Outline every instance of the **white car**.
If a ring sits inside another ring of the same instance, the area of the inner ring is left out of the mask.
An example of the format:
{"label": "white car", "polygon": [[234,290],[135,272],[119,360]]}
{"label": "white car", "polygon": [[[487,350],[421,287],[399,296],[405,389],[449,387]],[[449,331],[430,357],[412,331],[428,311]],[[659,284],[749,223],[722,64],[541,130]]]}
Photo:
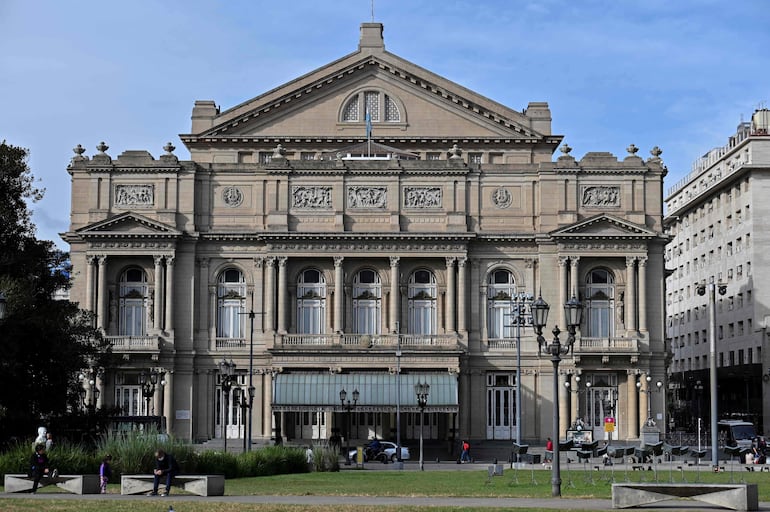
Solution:
{"label": "white car", "polygon": [[[369,457],[369,451],[365,447],[364,452],[364,462],[367,462],[371,460],[375,460],[383,462],[391,461],[395,463],[398,459],[396,454],[397,452],[397,447],[396,443],[385,441],[380,441],[381,449],[379,453],[376,457]],[[410,452],[408,447],[401,445],[401,460],[410,460]],[[357,450],[350,450],[349,455],[351,461],[356,461]]]}

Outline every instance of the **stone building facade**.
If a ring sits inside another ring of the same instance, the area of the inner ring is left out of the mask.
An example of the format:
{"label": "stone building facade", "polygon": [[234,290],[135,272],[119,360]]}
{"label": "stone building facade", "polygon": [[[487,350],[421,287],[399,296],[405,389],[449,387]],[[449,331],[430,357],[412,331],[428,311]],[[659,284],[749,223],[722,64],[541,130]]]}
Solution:
{"label": "stone building facade", "polygon": [[667,335],[671,343],[672,360],[670,375],[673,391],[671,405],[674,424],[679,428],[694,430],[699,416],[708,427],[710,420],[710,326],[708,285],[715,283],[715,307],[714,330],[718,388],[717,405],[719,419],[747,419],[760,426],[768,424],[768,367],[764,347],[769,318],[770,289],[766,286],[765,259],[770,242],[762,227],[770,158],[769,111],[757,110],[750,122],[741,123],[726,145],[712,150],[696,161],[690,174],[670,189],[666,198],[666,229],[672,238],[666,249],[667,283]]}
{"label": "stone building facade", "polygon": [[[112,159],[104,142],[91,157],[79,145],[68,169],[72,177],[72,225],[66,235],[75,271],[72,298],[93,312],[122,360],[120,367],[99,369],[99,406],[119,406],[124,414],[162,415],[171,432],[198,441],[219,438],[252,438],[327,439],[337,427],[345,433],[346,410],[338,392],[359,392],[351,422],[351,438],[416,438],[420,423],[413,384],[431,384],[423,430],[428,439],[516,439],[518,417],[523,440],[544,440],[551,432],[553,371],[549,356],[540,356],[528,313],[516,317],[521,302],[539,294],[551,305],[546,338],[556,324],[566,331],[562,305],[575,294],[586,308],[573,351],[560,366],[561,400],[561,438],[578,416],[598,438],[604,438],[604,417],[616,418],[615,438],[636,439],[648,414],[661,418],[664,395],[646,391],[645,375],[664,378],[664,245],[662,205],[664,169],[657,147],[645,161],[632,144],[623,160],[599,151],[575,160],[566,144],[552,157],[564,137],[552,134],[548,103],[532,102],[520,113],[385,51],[382,24],[364,22],[357,51],[223,112],[212,100],[194,103],[191,132],[180,136],[192,159],[180,162],[170,142],[158,158],[145,151],[127,151]],[[152,395],[143,400],[139,376],[153,368],[164,373]],[[235,364],[234,388],[224,393],[222,361]]]}

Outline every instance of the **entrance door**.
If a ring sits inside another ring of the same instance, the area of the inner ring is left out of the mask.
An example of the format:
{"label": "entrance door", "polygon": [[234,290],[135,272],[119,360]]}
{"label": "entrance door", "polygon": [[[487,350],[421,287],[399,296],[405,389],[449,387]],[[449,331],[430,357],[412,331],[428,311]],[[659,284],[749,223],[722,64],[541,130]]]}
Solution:
{"label": "entrance door", "polygon": [[[617,388],[613,387],[595,387],[588,389],[587,417],[588,421],[587,427],[593,430],[593,439],[608,440],[612,440],[617,439],[617,430],[618,432],[617,417],[615,416],[616,406]],[[605,418],[615,418],[615,432],[611,433],[605,432]]]}
{"label": "entrance door", "polygon": [[419,439],[421,431],[421,419],[424,418],[424,425],[422,425],[422,434],[424,439],[436,439],[438,434],[438,413],[426,413],[422,414],[417,412],[415,413],[410,413],[407,417],[407,430],[406,435],[411,439]]}
{"label": "entrance door", "polygon": [[487,439],[515,439],[516,433],[516,387],[517,383],[515,373],[489,373],[487,377],[487,402],[486,406],[487,412]]}
{"label": "entrance door", "polygon": [[[245,421],[243,410],[239,404],[239,400],[242,388],[234,384],[226,397],[221,385],[218,385],[216,389],[216,410],[215,433],[215,438],[222,438],[224,430],[228,439],[238,439],[245,436]],[[236,382],[242,384],[244,379],[243,375],[236,375]]]}

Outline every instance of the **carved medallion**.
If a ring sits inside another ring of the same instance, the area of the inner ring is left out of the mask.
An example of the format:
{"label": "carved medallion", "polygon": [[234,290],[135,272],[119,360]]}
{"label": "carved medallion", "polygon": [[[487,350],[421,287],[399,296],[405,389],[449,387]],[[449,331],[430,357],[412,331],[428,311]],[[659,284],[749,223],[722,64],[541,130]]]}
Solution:
{"label": "carved medallion", "polygon": [[439,187],[404,187],[404,208],[440,208],[442,205],[442,189]]}
{"label": "carved medallion", "polygon": [[300,209],[332,209],[332,187],[328,186],[292,186],[292,207]]}
{"label": "carved medallion", "polygon": [[385,208],[387,205],[387,191],[386,187],[356,186],[349,186],[347,190],[348,208]]}
{"label": "carved medallion", "polygon": [[238,187],[232,186],[224,188],[222,196],[224,201],[226,205],[230,207],[235,208],[241,205],[243,201],[243,193]]}
{"label": "carved medallion", "polygon": [[605,207],[620,207],[620,201],[619,186],[590,186],[583,188],[582,199],[582,206],[589,207],[596,207],[600,208]]}
{"label": "carved medallion", "polygon": [[150,184],[142,184],[138,185],[116,185],[115,189],[114,206],[131,207],[150,208],[154,206],[154,185]]}
{"label": "carved medallion", "polygon": [[500,187],[495,190],[492,194],[492,200],[495,205],[499,208],[507,208],[511,205],[512,201],[512,195],[506,188]]}

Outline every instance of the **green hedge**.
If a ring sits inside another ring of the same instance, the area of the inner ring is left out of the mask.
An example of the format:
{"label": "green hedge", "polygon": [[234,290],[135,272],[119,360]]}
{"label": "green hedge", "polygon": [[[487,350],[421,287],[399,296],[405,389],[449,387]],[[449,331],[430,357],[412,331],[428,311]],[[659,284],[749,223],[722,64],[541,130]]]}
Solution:
{"label": "green hedge", "polygon": [[[104,455],[110,454],[112,458],[113,481],[119,481],[121,474],[134,474],[151,473],[154,466],[154,452],[160,448],[176,457],[182,473],[195,474],[224,474],[226,478],[232,478],[308,472],[305,449],[293,447],[270,446],[239,454],[210,451],[197,453],[194,446],[164,435],[145,433],[108,437],[98,444],[96,450],[87,449],[82,445],[63,442],[55,446],[48,454],[51,467],[58,469],[61,474],[97,474]],[[32,441],[12,446],[0,455],[0,476],[10,473],[27,473],[33,446]]]}

